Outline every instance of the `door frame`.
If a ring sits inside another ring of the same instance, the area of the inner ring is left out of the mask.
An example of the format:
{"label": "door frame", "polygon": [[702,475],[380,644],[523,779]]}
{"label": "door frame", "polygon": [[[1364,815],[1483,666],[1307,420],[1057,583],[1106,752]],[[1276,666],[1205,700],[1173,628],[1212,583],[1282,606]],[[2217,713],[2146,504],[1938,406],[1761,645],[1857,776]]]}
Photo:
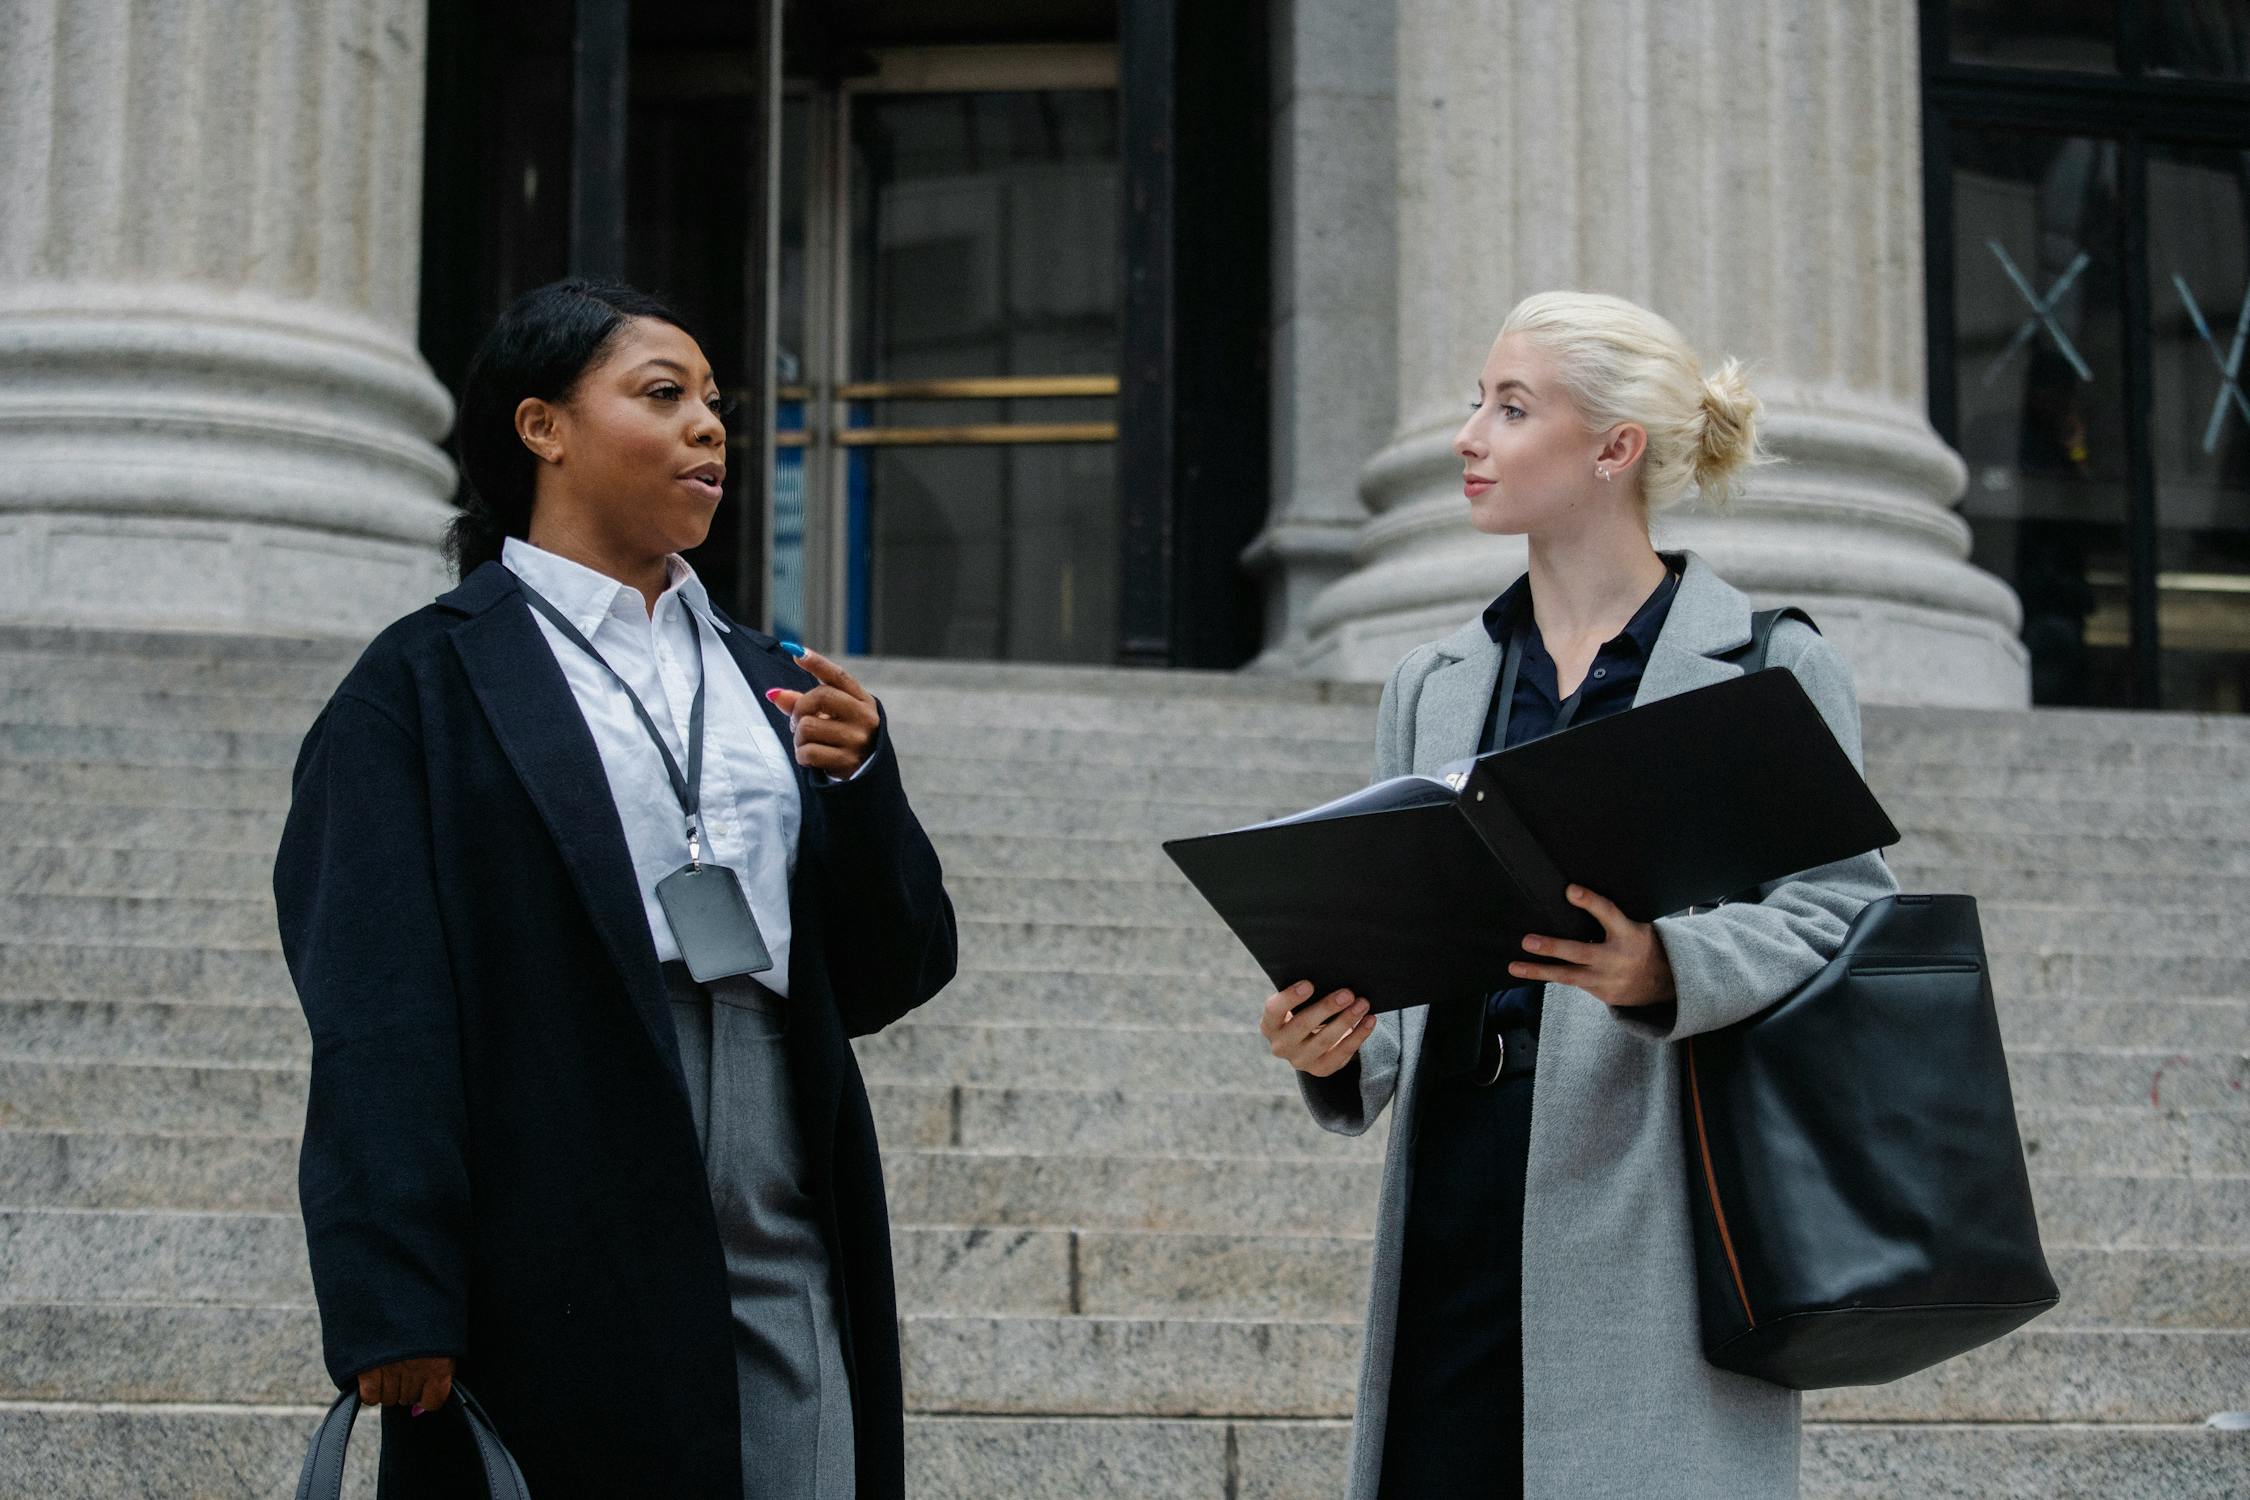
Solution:
{"label": "door frame", "polygon": [[[1120,49],[1108,44],[880,48],[869,55],[873,67],[824,89],[805,79],[784,82],[790,96],[807,100],[805,364],[799,381],[779,394],[803,402],[803,437],[777,435],[767,414],[769,442],[804,448],[806,507],[804,531],[805,630],[856,651],[864,645],[853,597],[869,580],[853,577],[859,559],[852,544],[853,509],[849,493],[851,449],[872,444],[847,443],[848,407],[856,400],[883,399],[905,383],[851,382],[851,134],[855,102],[870,96],[1117,89]],[[1114,394],[1115,374],[1089,372],[1078,376],[915,382],[918,397],[1004,393],[1015,396]],[[1115,424],[1009,424],[1016,440],[1035,435],[1054,441],[1116,441]],[[987,427],[979,434],[987,441],[1011,440],[1000,429]],[[769,504],[768,557],[773,555]]]}

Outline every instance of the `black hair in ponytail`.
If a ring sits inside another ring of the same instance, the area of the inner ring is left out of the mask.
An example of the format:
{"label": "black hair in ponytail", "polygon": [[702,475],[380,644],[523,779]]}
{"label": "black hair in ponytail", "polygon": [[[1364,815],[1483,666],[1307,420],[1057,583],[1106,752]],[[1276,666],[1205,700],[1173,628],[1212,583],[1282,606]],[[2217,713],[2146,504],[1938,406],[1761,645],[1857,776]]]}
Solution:
{"label": "black hair in ponytail", "polygon": [[444,552],[458,579],[500,556],[505,538],[527,536],[533,501],[537,458],[523,443],[515,429],[515,410],[526,398],[567,401],[585,372],[599,362],[629,318],[648,318],[686,329],[681,319],[659,299],[626,285],[568,278],[528,291],[511,304],[479,344],[465,377],[455,432],[455,447],[461,471],[460,513],[448,528]]}

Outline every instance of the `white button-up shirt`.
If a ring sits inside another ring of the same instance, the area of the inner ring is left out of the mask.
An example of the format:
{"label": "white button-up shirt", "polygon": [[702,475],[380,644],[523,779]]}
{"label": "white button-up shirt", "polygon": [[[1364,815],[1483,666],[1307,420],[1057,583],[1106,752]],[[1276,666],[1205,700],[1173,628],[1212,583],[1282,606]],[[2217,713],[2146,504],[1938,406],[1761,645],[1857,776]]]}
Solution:
{"label": "white button-up shirt", "polygon": [[[669,585],[650,614],[638,589],[516,538],[504,542],[501,562],[557,607],[639,697],[684,772],[689,715],[696,687],[696,636],[699,631],[707,680],[701,798],[702,859],[735,871],[774,962],[757,980],[786,997],[791,939],[789,892],[802,813],[794,767],[752,687],[730,657],[703,585],[681,557],[668,558]],[[658,958],[675,961],[681,954],[655,893],[656,884],[689,861],[686,823],[665,766],[617,680],[542,616],[534,614],[594,738],[623,828]]]}

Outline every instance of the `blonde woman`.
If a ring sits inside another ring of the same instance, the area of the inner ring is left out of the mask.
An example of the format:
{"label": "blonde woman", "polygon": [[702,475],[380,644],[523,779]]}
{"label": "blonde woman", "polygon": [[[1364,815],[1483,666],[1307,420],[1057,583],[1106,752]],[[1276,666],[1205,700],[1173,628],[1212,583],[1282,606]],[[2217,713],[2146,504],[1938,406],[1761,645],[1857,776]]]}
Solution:
{"label": "blonde woman", "polygon": [[[1351,1463],[1351,1500],[1502,1496],[1765,1500],[1797,1494],[1799,1400],[1792,1391],[1707,1366],[1700,1351],[1673,1041],[1742,1020],[1792,990],[1833,955],[1858,910],[1896,885],[1874,853],[1763,886],[1758,901],[1634,922],[1596,891],[1570,893],[1605,929],[1598,944],[1529,937],[1511,988],[1457,1008],[1418,1006],[1370,1017],[1363,998],[1301,983],[1268,998],[1261,1025],[1274,1053],[1295,1067],[1314,1118],[1330,1131],[1357,1135],[1393,1104]],[[1464,755],[1509,745],[1738,675],[1753,605],[1692,552],[1657,553],[1647,517],[1695,488],[1721,506],[1759,454],[1756,404],[1734,360],[1706,376],[1678,331],[1658,315],[1617,297],[1553,292],[1528,298],[1509,314],[1477,378],[1470,415],[1454,439],[1472,526],[1528,538],[1529,572],[1450,637],[1412,650],[1390,677],[1378,713],[1377,777],[1429,770]],[[1852,679],[1841,657],[1812,628],[1784,619],[1773,633],[1769,662],[1793,671],[1855,762],[1861,742]],[[1508,640],[1519,639],[1520,665],[1505,716],[1496,697]]]}

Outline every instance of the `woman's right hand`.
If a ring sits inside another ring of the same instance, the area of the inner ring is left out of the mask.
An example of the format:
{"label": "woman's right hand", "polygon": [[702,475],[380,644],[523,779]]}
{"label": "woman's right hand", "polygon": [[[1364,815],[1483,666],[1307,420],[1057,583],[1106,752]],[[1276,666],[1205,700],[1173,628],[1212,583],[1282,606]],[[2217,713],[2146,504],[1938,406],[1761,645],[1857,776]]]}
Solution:
{"label": "woman's right hand", "polygon": [[1344,988],[1312,1001],[1312,983],[1302,982],[1270,996],[1263,1009],[1260,1028],[1274,1055],[1312,1077],[1329,1077],[1345,1067],[1356,1055],[1377,1022],[1366,1001]]}
{"label": "woman's right hand", "polygon": [[455,1363],[451,1357],[437,1356],[402,1360],[364,1371],[358,1376],[359,1398],[366,1405],[412,1405],[414,1416],[439,1408],[451,1395]]}

